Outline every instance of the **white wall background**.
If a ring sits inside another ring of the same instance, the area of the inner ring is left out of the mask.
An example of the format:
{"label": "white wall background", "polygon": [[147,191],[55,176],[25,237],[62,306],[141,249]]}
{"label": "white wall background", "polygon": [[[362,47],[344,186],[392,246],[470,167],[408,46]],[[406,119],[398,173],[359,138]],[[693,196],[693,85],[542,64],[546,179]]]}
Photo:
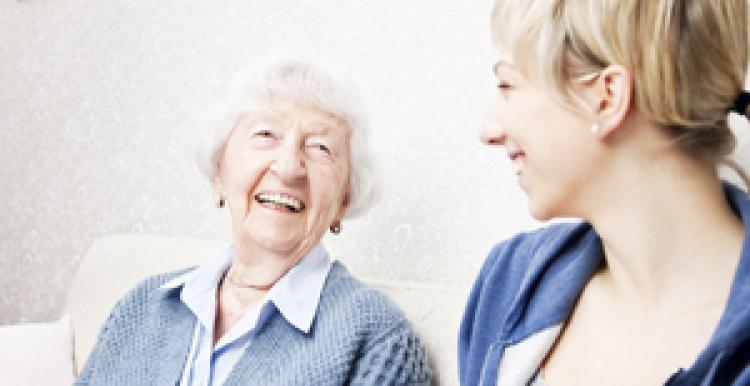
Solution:
{"label": "white wall background", "polygon": [[490,246],[516,232],[534,226],[503,152],[481,147],[476,135],[494,86],[490,69],[493,55],[489,39],[489,12],[492,1],[421,0],[319,1],[287,0],[183,1],[10,0],[0,3],[0,263],[0,323],[50,320],[62,311],[69,283],[82,255],[96,238],[114,233],[140,232],[218,239],[229,238],[229,222],[225,212],[214,208],[209,188],[193,164],[192,148],[200,133],[192,116],[220,93],[235,70],[261,52],[299,48],[351,70],[361,81],[361,91],[371,114],[376,157],[383,174],[384,199],[365,218],[344,224],[343,235],[326,240],[332,255],[345,262],[358,275],[377,279],[402,280],[468,288]]}
{"label": "white wall background", "polygon": [[229,222],[225,212],[214,208],[209,188],[194,166],[192,148],[200,133],[193,115],[222,93],[231,75],[243,64],[261,52],[299,48],[354,71],[371,116],[376,157],[382,171],[383,199],[366,217],[345,224],[342,235],[326,240],[331,252],[360,276],[468,287],[491,244],[533,223],[526,214],[524,198],[515,184],[502,153],[481,148],[476,134],[493,88],[491,72],[492,51],[489,39],[489,1],[342,1],[148,1],[28,0],[0,3],[0,214],[0,283],[0,323],[49,320],[61,312],[70,281],[80,259],[95,238],[120,232],[142,232],[228,240]]}

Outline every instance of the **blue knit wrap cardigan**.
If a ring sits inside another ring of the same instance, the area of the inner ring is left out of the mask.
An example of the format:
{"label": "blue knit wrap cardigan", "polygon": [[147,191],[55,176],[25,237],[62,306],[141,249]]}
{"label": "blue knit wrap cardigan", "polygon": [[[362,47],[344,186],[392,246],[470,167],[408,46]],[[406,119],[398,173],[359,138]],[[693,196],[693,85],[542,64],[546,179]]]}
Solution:
{"label": "blue knit wrap cardigan", "polygon": [[[277,310],[260,329],[230,373],[223,386],[278,386],[401,385],[430,385],[433,373],[423,345],[400,309],[386,296],[355,279],[340,263],[334,262],[322,291],[318,310],[310,332],[297,331]],[[160,285],[186,271],[155,276],[145,280],[118,302],[101,330],[97,341],[75,385],[110,386],[174,385],[179,381],[189,351],[196,318],[179,298],[181,288],[161,289]]]}

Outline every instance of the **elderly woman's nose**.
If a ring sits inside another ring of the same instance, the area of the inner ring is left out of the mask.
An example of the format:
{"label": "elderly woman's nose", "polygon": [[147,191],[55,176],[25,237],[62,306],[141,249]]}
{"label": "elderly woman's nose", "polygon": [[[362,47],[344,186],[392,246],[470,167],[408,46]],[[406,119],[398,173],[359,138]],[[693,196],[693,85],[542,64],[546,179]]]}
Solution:
{"label": "elderly woman's nose", "polygon": [[498,108],[491,108],[487,113],[480,130],[480,139],[485,145],[496,146],[503,145],[506,139],[506,133],[501,122],[501,115]]}
{"label": "elderly woman's nose", "polygon": [[276,174],[283,180],[287,182],[292,182],[295,180],[305,176],[306,172],[303,158],[300,150],[287,147],[288,148],[280,149],[276,157],[273,161],[270,167],[272,171]]}

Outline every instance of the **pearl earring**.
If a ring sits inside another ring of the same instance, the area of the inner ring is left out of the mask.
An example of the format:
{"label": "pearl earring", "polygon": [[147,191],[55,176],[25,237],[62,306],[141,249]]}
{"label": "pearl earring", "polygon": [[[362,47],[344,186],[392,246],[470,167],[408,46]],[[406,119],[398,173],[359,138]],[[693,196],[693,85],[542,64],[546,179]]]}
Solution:
{"label": "pearl earring", "polygon": [[592,134],[596,136],[597,134],[598,136],[600,128],[598,124],[598,123],[593,123],[590,129]]}

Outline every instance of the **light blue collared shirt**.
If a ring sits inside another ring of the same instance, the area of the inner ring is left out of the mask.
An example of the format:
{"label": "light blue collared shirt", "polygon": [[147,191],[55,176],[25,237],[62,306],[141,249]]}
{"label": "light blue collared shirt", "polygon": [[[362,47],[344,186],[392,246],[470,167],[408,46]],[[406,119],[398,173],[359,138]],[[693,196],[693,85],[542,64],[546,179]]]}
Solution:
{"label": "light blue collared shirt", "polygon": [[224,252],[193,270],[175,278],[160,287],[164,289],[183,287],[180,296],[181,301],[193,312],[197,319],[192,342],[179,386],[218,386],[223,384],[235,364],[252,341],[256,333],[277,309],[290,324],[302,332],[308,333],[316,313],[322,288],[331,266],[331,260],[323,245],[319,244],[306,255],[270,289],[262,301],[234,325],[214,346],[213,342],[215,317],[217,309],[216,298],[218,284],[230,265],[234,255],[233,248],[229,248]]}

